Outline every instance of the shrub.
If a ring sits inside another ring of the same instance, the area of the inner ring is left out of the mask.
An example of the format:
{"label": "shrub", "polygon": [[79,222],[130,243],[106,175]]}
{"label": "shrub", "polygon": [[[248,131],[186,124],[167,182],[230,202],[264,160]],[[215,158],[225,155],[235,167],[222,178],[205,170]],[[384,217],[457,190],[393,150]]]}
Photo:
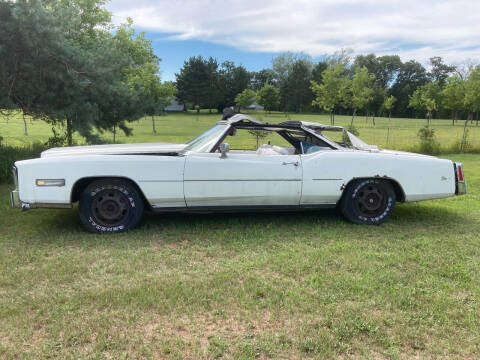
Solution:
{"label": "shrub", "polygon": [[435,130],[427,125],[418,131],[417,135],[420,140],[420,152],[426,154],[439,154],[441,151],[440,144],[436,141],[435,136]]}
{"label": "shrub", "polygon": [[22,147],[17,147],[0,145],[0,183],[11,182],[13,181],[12,176],[12,167],[15,161],[20,160],[39,157],[40,153],[45,150],[45,146],[40,143],[35,143]]}
{"label": "shrub", "polygon": [[359,130],[358,129],[354,124],[350,124],[347,128],[347,130],[351,133],[356,136],[359,136],[360,134]]}

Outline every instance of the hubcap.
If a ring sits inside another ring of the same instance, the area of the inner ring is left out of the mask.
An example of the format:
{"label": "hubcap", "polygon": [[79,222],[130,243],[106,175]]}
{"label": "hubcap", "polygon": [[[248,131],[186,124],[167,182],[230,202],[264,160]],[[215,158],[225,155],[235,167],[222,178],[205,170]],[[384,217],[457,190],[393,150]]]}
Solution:
{"label": "hubcap", "polygon": [[375,217],[381,214],[384,210],[386,201],[386,197],[384,191],[375,184],[367,184],[358,190],[357,194],[355,198],[355,203],[359,212],[362,216],[369,217]]}
{"label": "hubcap", "polygon": [[121,224],[128,216],[130,208],[128,198],[123,193],[118,190],[113,189],[111,190],[104,190],[98,193],[93,200],[92,205],[92,212],[95,216],[97,221],[104,226],[115,226]]}

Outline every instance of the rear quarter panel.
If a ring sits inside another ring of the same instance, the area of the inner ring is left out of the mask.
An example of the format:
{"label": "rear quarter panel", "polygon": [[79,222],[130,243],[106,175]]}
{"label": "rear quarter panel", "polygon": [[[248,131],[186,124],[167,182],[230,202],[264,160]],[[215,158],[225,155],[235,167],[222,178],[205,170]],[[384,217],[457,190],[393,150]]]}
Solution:
{"label": "rear quarter panel", "polygon": [[359,151],[324,151],[316,153],[302,156],[303,176],[302,198],[300,203],[305,204],[336,202],[340,199],[345,185],[356,178],[371,178],[375,177],[392,179],[400,185],[405,195],[405,202],[449,197],[455,194],[455,181],[452,161],[434,157],[412,154],[374,153]]}

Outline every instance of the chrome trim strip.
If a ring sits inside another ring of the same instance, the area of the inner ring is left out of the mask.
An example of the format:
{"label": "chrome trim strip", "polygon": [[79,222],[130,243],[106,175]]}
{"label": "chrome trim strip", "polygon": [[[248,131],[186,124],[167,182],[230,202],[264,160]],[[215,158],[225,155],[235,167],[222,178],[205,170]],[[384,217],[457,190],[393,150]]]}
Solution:
{"label": "chrome trim strip", "polygon": [[138,180],[138,182],[144,183],[159,182],[183,182],[183,180]]}
{"label": "chrome trim strip", "polygon": [[38,208],[46,208],[65,209],[69,209],[73,208],[73,205],[70,203],[32,203],[28,205],[31,209]]}
{"label": "chrome trim strip", "polygon": [[326,209],[335,207],[337,203],[322,203],[318,204],[285,205],[244,205],[222,206],[207,206],[173,207],[152,206],[152,210],[155,212],[209,212],[221,211],[225,212],[260,211],[298,211],[305,210]]}
{"label": "chrome trim strip", "polygon": [[300,179],[194,179],[192,180],[183,180],[186,182],[194,182],[192,181],[204,182],[208,181],[215,182],[236,181],[246,182],[259,181],[303,181]]}
{"label": "chrome trim strip", "polygon": [[339,178],[315,178],[311,180],[316,181],[340,181],[344,179]]}

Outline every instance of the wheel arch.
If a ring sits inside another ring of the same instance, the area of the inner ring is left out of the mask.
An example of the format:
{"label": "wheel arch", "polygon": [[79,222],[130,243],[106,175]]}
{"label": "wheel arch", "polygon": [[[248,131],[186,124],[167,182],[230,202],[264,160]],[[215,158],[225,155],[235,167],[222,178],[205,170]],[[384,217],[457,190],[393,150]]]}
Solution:
{"label": "wheel arch", "polygon": [[133,180],[127,177],[121,176],[94,176],[90,177],[84,177],[77,180],[72,187],[70,198],[71,203],[78,202],[82,193],[86,188],[86,187],[94,181],[101,180],[106,180],[110,179],[123,180],[129,182],[138,192],[144,202],[145,206],[149,209],[152,209],[150,204],[139,185]]}
{"label": "wheel arch", "polygon": [[404,191],[402,187],[398,181],[390,177],[386,176],[366,176],[364,177],[355,177],[351,179],[346,183],[342,186],[342,194],[339,200],[339,204],[340,203],[345,193],[345,189],[353,182],[357,180],[371,179],[376,180],[383,180],[389,182],[392,186],[394,190],[397,202],[405,202],[406,196]]}

